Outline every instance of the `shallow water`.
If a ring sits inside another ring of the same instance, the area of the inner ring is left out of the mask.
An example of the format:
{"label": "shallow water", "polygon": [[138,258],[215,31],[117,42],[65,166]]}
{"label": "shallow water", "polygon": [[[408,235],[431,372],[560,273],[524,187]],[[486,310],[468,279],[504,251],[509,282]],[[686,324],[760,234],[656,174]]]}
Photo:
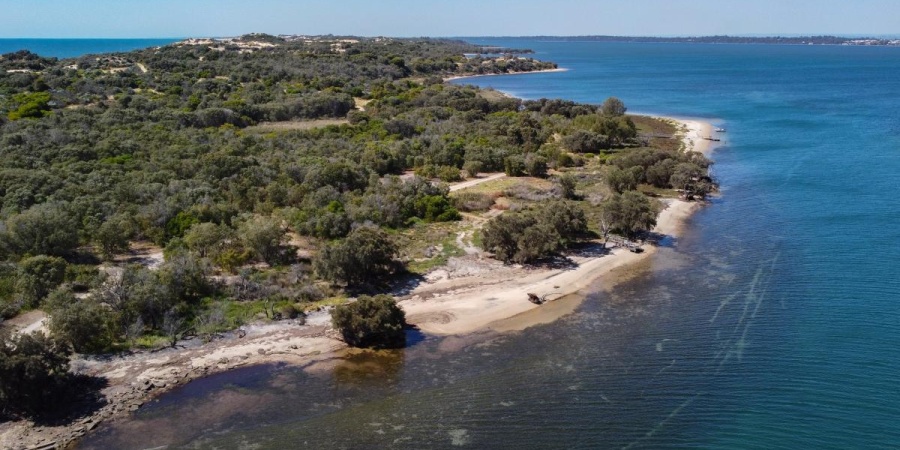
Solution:
{"label": "shallow water", "polygon": [[84,441],[80,448],[145,448],[166,445],[181,448],[571,448],[892,448],[900,444],[900,358],[900,289],[895,275],[900,263],[900,199],[895,195],[900,182],[900,78],[900,48],[581,43],[556,43],[479,39],[483,43],[536,48],[539,57],[558,61],[569,72],[466,80],[529,98],[560,97],[596,103],[613,94],[637,111],[708,118],[727,127],[726,145],[714,154],[723,195],[692,217],[683,236],[632,271],[630,279],[609,291],[598,285],[573,314],[551,324],[482,339],[458,349],[458,339],[428,339],[402,352],[355,355],[332,369],[308,372],[298,368],[271,366],[243,369],[192,383],[141,409],[131,420],[104,427]]}

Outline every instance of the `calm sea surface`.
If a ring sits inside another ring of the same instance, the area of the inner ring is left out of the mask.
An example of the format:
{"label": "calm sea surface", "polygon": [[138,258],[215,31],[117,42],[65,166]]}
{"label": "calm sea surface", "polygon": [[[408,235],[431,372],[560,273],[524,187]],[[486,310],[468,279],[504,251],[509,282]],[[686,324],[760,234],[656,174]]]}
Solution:
{"label": "calm sea surface", "polygon": [[632,111],[706,118],[727,128],[726,145],[713,154],[723,194],[691,219],[686,234],[634,271],[634,278],[609,291],[599,285],[574,314],[556,322],[454,349],[455,339],[428,339],[402,352],[348,358],[333,369],[318,374],[281,366],[247,368],[209,378],[179,389],[142,408],[131,420],[104,426],[82,443],[82,448],[150,448],[167,444],[174,448],[487,448],[510,449],[577,448],[726,448],[743,449],[898,448],[900,442],[900,164],[900,48],[585,43],[476,39],[480,43],[535,48],[540,58],[556,61],[569,72],[471,79],[463,82],[493,87],[525,98],[558,97],[593,103],[617,95]]}
{"label": "calm sea surface", "polygon": [[25,49],[45,57],[70,58],[77,57],[88,54],[92,54],[116,52],[125,52],[149,47],[166,45],[181,40],[173,38],[159,38],[155,39],[0,39],[0,55]]}

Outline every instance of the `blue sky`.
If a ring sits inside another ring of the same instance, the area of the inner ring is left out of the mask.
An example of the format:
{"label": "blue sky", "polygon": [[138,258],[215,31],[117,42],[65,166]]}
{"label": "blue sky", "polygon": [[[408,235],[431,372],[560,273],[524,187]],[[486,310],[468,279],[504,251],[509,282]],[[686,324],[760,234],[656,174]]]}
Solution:
{"label": "blue sky", "polygon": [[565,35],[648,35],[671,36],[726,34],[736,35],[839,34],[900,35],[900,0],[543,0],[330,0],[326,1],[292,0],[0,0],[0,37],[157,37],[230,36],[253,32],[277,34],[334,34],[410,36]]}

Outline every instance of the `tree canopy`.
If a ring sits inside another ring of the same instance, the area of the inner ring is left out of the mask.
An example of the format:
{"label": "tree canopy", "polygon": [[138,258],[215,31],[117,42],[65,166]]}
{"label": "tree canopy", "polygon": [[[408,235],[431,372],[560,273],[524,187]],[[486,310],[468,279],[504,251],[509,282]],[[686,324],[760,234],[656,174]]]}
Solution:
{"label": "tree canopy", "polygon": [[405,314],[393,298],[387,295],[368,296],[363,294],[354,302],[338,306],[332,311],[332,321],[334,328],[340,331],[345,342],[353,347],[376,348],[402,348],[405,344],[405,334],[404,329],[406,325]]}

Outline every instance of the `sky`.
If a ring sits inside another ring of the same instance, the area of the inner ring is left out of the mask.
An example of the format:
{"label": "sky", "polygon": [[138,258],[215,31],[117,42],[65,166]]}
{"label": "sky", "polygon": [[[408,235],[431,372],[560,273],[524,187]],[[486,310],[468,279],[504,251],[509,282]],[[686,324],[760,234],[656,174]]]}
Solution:
{"label": "sky", "polygon": [[734,35],[900,35],[900,0],[514,0],[143,0],[0,0],[0,38],[74,38],[223,37],[255,32],[274,34],[330,34],[372,36],[506,36],[561,35],[691,36],[725,34]]}

